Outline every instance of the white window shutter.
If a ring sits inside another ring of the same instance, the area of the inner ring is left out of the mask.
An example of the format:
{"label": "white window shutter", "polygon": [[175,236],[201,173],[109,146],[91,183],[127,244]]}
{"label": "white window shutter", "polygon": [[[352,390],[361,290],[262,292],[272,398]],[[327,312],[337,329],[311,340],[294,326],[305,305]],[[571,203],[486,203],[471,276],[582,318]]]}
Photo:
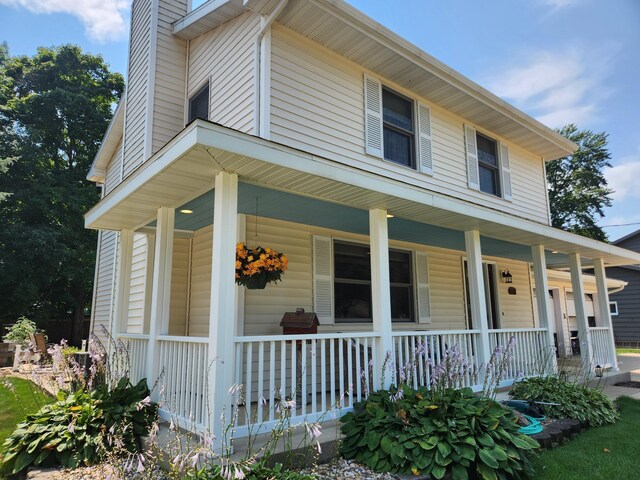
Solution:
{"label": "white window shutter", "polygon": [[506,144],[500,143],[500,161],[502,176],[502,186],[503,198],[506,200],[512,200],[512,187],[511,180],[510,163],[508,147]]}
{"label": "white window shutter", "polygon": [[313,236],[313,276],[314,310],[321,324],[333,324],[333,267],[332,241],[331,237],[319,236]]}
{"label": "white window shutter", "polygon": [[365,126],[365,150],[366,154],[378,157],[383,159],[383,117],[382,94],[382,89],[380,81],[365,74],[364,81]]}
{"label": "white window shutter", "polygon": [[480,190],[479,176],[479,172],[477,150],[476,132],[474,128],[468,125],[464,125],[465,144],[468,180],[468,184],[469,188]]}
{"label": "white window shutter", "polygon": [[431,127],[431,112],[429,107],[426,104],[418,103],[418,118],[419,140],[418,146],[419,170],[424,173],[433,174],[432,140]]}
{"label": "white window shutter", "polygon": [[428,257],[425,252],[415,252],[415,265],[416,273],[418,313],[418,323],[431,323],[431,308],[430,293],[429,274]]}

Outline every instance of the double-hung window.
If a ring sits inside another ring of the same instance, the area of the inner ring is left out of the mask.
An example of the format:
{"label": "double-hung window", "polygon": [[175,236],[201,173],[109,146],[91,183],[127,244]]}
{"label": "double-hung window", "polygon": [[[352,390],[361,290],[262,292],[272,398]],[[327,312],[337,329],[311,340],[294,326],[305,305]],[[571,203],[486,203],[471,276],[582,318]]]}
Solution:
{"label": "double-hung window", "polygon": [[[372,318],[371,263],[369,246],[360,244],[338,241],[334,241],[333,249],[334,253],[334,282],[335,316],[336,322],[370,322]],[[414,321],[414,288],[411,251],[389,250],[390,292],[392,321],[400,321],[409,322]]]}
{"label": "double-hung window", "polygon": [[511,176],[510,168],[509,151],[507,145],[477,131],[471,125],[465,125],[464,130],[468,183],[470,188],[508,200],[512,200]]}
{"label": "double-hung window", "polygon": [[364,93],[365,153],[427,174],[433,174],[432,142],[431,129],[431,110],[427,105],[414,100],[383,85],[378,79],[365,75],[364,80]]}
{"label": "double-hung window", "polygon": [[383,113],[383,123],[384,159],[415,169],[415,140],[414,123],[413,102],[405,97],[390,90],[383,87],[382,91]]}
{"label": "double-hung window", "polygon": [[209,116],[209,86],[208,83],[189,99],[188,110],[188,115],[187,124],[198,118],[208,120]]}

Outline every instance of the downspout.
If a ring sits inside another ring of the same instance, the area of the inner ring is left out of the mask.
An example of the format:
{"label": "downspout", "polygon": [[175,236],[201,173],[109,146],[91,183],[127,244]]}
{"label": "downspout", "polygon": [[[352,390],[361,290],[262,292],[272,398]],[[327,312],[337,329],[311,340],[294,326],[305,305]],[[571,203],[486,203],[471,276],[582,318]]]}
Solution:
{"label": "downspout", "polygon": [[261,53],[263,40],[265,35],[270,28],[272,23],[276,19],[287,4],[289,0],[281,0],[267,17],[262,16],[261,21],[261,27],[255,38],[255,67],[256,77],[255,86],[255,135],[259,137],[263,137],[262,126],[262,117],[264,114],[261,103],[262,103],[261,94],[263,86],[261,67],[262,69],[262,57]]}

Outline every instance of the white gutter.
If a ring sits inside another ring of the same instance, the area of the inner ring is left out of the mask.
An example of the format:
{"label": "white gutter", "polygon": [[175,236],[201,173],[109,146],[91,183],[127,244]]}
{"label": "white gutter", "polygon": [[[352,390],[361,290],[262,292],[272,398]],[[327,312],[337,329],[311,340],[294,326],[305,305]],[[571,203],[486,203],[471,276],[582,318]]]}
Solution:
{"label": "white gutter", "polygon": [[265,35],[270,29],[271,25],[288,3],[288,0],[281,0],[267,17],[261,16],[261,27],[255,38],[255,70],[256,74],[255,89],[255,135],[264,138],[264,133],[263,122],[264,110],[262,107],[262,99],[264,84],[262,68],[263,55],[262,57],[263,40]]}

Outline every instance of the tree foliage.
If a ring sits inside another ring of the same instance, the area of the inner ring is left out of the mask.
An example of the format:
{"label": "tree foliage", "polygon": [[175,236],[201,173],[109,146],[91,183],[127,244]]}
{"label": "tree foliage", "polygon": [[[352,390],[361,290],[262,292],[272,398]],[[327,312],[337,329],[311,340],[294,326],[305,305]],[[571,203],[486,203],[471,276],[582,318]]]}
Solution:
{"label": "tree foliage", "polygon": [[611,155],[608,149],[608,136],[605,132],[595,133],[589,130],[579,130],[576,125],[570,124],[557,131],[578,145],[578,148],[572,155],[547,163],[547,176],[552,226],[599,240],[606,241],[607,237],[604,231],[597,225],[597,221],[604,216],[604,207],[611,206],[611,190],[608,186],[602,169],[610,166]]}
{"label": "tree foliage", "polygon": [[0,191],[7,194],[0,205],[0,276],[0,317],[9,318],[25,315],[36,319],[74,316],[74,340],[79,340],[83,311],[90,303],[95,259],[96,233],[84,229],[83,214],[100,199],[97,189],[85,178],[112,115],[113,104],[123,92],[124,80],[120,74],[110,72],[102,57],[83,53],[79,47],[67,45],[53,48],[40,48],[35,56],[10,57],[6,44],[0,54],[0,160]]}

